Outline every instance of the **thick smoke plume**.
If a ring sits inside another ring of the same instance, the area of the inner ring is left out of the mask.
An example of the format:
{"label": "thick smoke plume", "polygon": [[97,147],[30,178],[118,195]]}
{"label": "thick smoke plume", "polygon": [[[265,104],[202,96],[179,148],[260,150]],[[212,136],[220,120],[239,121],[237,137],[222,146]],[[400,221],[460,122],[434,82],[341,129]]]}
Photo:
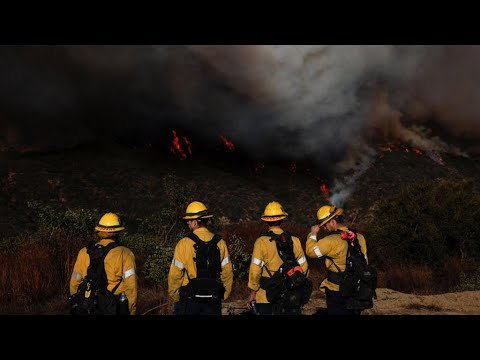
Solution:
{"label": "thick smoke plume", "polygon": [[[42,149],[70,147],[84,142],[129,135],[142,136],[162,135],[173,126],[180,126],[207,139],[225,133],[234,140],[236,145],[257,156],[282,156],[300,159],[313,158],[332,175],[339,175],[352,168],[357,178],[370,163],[376,144],[399,141],[428,151],[451,152],[462,154],[480,153],[476,140],[480,137],[480,48],[476,46],[241,46],[4,46],[0,48],[0,143],[3,149]],[[337,194],[350,192],[347,182],[339,180],[336,186]]]}

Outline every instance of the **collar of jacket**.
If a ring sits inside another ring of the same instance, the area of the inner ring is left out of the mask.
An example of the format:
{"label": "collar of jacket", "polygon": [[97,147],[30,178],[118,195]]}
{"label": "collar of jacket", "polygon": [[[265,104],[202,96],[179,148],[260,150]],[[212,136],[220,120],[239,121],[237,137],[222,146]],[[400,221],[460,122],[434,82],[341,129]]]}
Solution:
{"label": "collar of jacket", "polygon": [[276,234],[280,234],[284,232],[283,229],[278,226],[273,226],[269,228],[269,231],[272,231]]}
{"label": "collar of jacket", "polygon": [[204,237],[208,238],[208,234],[209,236],[211,233],[212,237],[214,235],[205,227],[201,227],[194,230],[193,233],[198,236],[204,241],[209,241],[212,239],[208,240],[203,240],[203,236]]}
{"label": "collar of jacket", "polygon": [[103,239],[97,242],[99,244],[103,246],[105,246],[112,242],[114,242],[114,240],[106,238],[104,239]]}

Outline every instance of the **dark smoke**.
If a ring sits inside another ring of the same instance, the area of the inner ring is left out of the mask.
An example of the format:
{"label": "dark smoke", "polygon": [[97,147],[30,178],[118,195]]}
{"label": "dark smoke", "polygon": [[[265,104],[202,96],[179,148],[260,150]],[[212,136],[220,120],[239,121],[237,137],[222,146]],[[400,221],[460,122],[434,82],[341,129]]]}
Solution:
{"label": "dark smoke", "polygon": [[[221,132],[233,138],[237,145],[256,155],[280,155],[294,158],[313,157],[322,163],[336,164],[355,149],[377,142],[397,140],[421,147],[444,151],[454,151],[449,141],[475,140],[480,137],[480,101],[480,46],[326,46],[307,46],[0,46],[0,141],[4,147],[27,147],[35,149],[65,148],[86,142],[131,135],[142,136],[162,135],[173,126],[180,126],[199,136],[217,138]],[[452,137],[448,139],[435,138],[428,130],[428,125],[433,123]]]}

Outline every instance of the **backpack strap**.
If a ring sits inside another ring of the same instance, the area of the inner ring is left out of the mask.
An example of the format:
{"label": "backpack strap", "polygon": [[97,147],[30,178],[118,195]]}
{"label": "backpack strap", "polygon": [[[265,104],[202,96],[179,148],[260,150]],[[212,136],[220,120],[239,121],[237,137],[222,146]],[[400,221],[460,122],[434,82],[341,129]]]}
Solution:
{"label": "backpack strap", "polygon": [[[104,260],[106,256],[110,250],[120,245],[114,241],[106,246],[105,253],[103,257]],[[113,295],[118,288],[123,280],[123,275],[120,279],[120,280],[111,291],[111,292]]]}
{"label": "backpack strap", "polygon": [[264,268],[265,266],[265,269],[271,278],[273,275],[269,270],[267,266],[265,264]]}
{"label": "backpack strap", "polygon": [[[195,243],[194,247],[195,251],[198,246],[208,245],[213,246],[218,246],[218,242],[223,239],[222,238],[219,234],[214,234],[211,240],[207,242],[202,240],[193,232],[186,235],[185,236],[185,237],[190,239],[191,240]],[[185,273],[189,281],[191,280],[188,274],[188,272],[185,268]]]}
{"label": "backpack strap", "polygon": [[[90,253],[96,248],[102,248],[103,252],[102,257],[98,260],[100,264],[104,264],[104,261],[108,253],[114,248],[118,247],[119,245],[118,243],[114,242],[112,242],[105,246],[99,245],[99,244],[92,241],[88,244],[87,248],[87,252],[90,258]],[[111,291],[112,295],[117,290],[123,280],[123,277],[121,277],[120,280]],[[108,279],[107,281],[107,287],[108,285]]]}
{"label": "backpack strap", "polygon": [[354,234],[354,238],[351,241],[347,242],[348,244],[346,259],[346,264],[348,259],[352,254],[352,251],[357,253],[357,255],[362,255],[364,258],[364,254],[362,252],[360,244],[358,239],[357,232],[356,230],[350,229]]}
{"label": "backpack strap", "polygon": [[214,234],[213,238],[211,239],[213,240],[210,240],[211,243],[217,245],[222,238],[219,234]]}
{"label": "backpack strap", "polygon": [[[281,234],[277,234],[272,231],[268,231],[264,236],[266,236],[270,237],[270,241],[275,241],[278,253],[283,262],[285,262],[288,260],[295,260],[295,256],[293,250],[293,241],[292,237],[290,233],[285,231]],[[285,247],[282,246],[284,250],[287,250],[287,254],[281,252],[279,249],[281,242],[280,238],[282,235],[286,237],[287,246]],[[284,257],[286,256],[287,258]]]}
{"label": "backpack strap", "polygon": [[115,242],[112,242],[105,246],[99,244],[92,241],[87,246],[87,252],[90,257],[91,252],[96,248],[102,248],[103,252],[104,252],[101,258],[103,260],[104,260],[109,251],[114,248],[119,246],[119,244]]}
{"label": "backpack strap", "polygon": [[123,275],[120,280],[111,291],[111,292],[113,295],[118,288],[123,280]]}
{"label": "backpack strap", "polygon": [[[191,240],[195,243],[194,248],[196,250],[195,246],[199,246],[200,245],[200,241],[203,241],[193,232],[186,235],[185,236],[185,237],[190,239]],[[189,281],[191,280],[188,274],[188,272],[186,268],[184,268],[186,276]]]}
{"label": "backpack strap", "polygon": [[213,238],[208,242],[201,240],[196,234],[192,232],[192,233],[185,235],[185,237],[190,239],[190,240],[194,241],[195,245],[199,246],[200,245],[207,244],[205,243],[217,245],[220,240],[222,240],[222,238],[220,235],[216,234],[214,234]]}
{"label": "backpack strap", "polygon": [[[196,253],[196,247],[197,247],[202,244],[199,242],[203,241],[193,232],[184,236],[187,238],[188,238],[194,242],[194,247]],[[186,268],[184,268],[186,276],[189,281],[191,280],[188,274],[188,272]]]}
{"label": "backpack strap", "polygon": [[[281,240],[280,241],[280,236],[284,234],[290,239],[291,247],[289,250],[291,250],[291,256],[294,261],[295,257],[293,251],[293,240],[291,235],[289,232],[285,231],[281,234],[277,234],[272,231],[266,231],[261,234],[261,236],[265,236],[271,238],[268,240],[273,241],[275,241],[277,246],[277,251],[281,260],[285,263],[287,259],[286,260],[278,250],[278,244]],[[273,275],[274,274],[270,271],[266,265],[264,265],[264,267],[270,277],[272,277]]]}
{"label": "backpack strap", "polygon": [[222,240],[222,238],[220,235],[216,234],[214,234],[213,238],[208,242],[206,242],[200,239],[196,234],[192,232],[192,233],[185,235],[185,237],[190,239],[190,240],[194,241],[196,245],[202,244],[205,243],[211,243],[217,245],[220,240]]}
{"label": "backpack strap", "polygon": [[198,245],[200,241],[202,241],[196,234],[192,232],[193,233],[190,233],[186,235],[185,236],[185,237],[190,239],[190,240],[194,241],[194,243]]}
{"label": "backpack strap", "polygon": [[[337,272],[329,271],[331,270],[327,269],[326,279],[332,283],[339,285],[339,284],[341,280],[341,274],[343,273],[338,266],[331,257],[327,256],[323,256],[326,258],[330,260],[337,270]],[[353,249],[360,249],[356,231],[352,229],[348,229],[354,233],[354,238],[351,242],[346,240],[344,241],[347,241],[347,251],[345,261],[347,267],[348,261],[348,259],[351,255],[352,245],[350,244],[353,244]],[[337,234],[341,235],[342,231],[338,229]]]}
{"label": "backpack strap", "polygon": [[334,261],[333,258],[332,258],[328,256],[324,256],[324,257],[332,262],[332,263],[336,268],[339,273],[341,273],[342,272],[338,266]]}

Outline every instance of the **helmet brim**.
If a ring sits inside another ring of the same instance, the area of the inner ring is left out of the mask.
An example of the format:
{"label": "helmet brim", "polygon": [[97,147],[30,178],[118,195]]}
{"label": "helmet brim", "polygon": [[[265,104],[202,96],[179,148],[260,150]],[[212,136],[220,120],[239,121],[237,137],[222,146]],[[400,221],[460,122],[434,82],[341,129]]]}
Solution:
{"label": "helmet brim", "polygon": [[285,219],[287,216],[288,215],[271,216],[266,216],[264,215],[260,218],[264,221],[269,222],[273,222]]}
{"label": "helmet brim", "polygon": [[212,215],[205,215],[201,216],[195,215],[187,215],[182,218],[185,220],[189,220],[200,219],[211,218],[214,216]]}
{"label": "helmet brim", "polygon": [[106,232],[110,233],[117,232],[121,231],[125,229],[126,228],[122,226],[112,227],[106,227],[98,225],[98,226],[95,227],[95,230],[101,232]]}
{"label": "helmet brim", "polygon": [[321,226],[325,225],[327,223],[331,220],[340,215],[343,214],[343,210],[344,209],[338,208],[333,212],[335,213],[330,214],[327,218],[320,220],[319,219],[318,225]]}

